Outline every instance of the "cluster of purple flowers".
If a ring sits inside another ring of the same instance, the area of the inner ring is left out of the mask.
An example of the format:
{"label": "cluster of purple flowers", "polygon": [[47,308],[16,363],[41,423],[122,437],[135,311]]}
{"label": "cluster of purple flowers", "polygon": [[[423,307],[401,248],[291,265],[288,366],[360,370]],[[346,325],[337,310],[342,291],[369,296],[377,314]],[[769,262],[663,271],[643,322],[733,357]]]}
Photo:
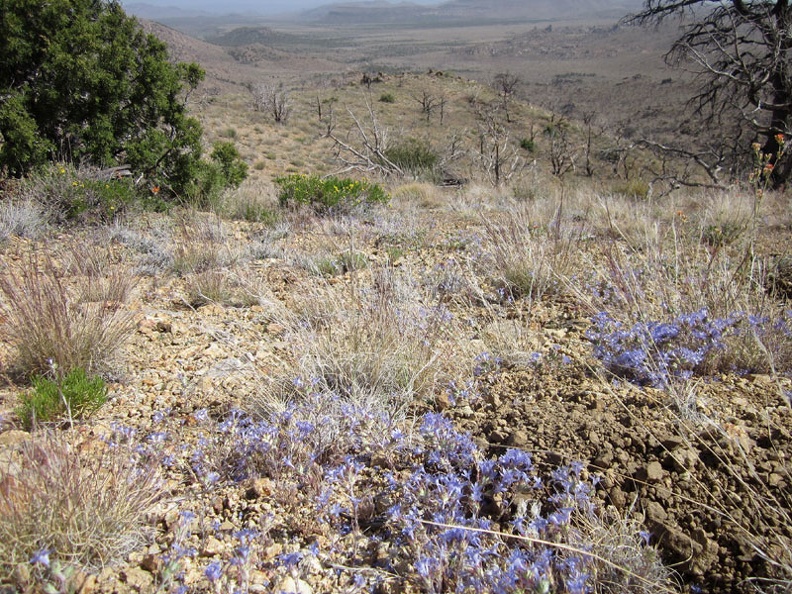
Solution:
{"label": "cluster of purple flowers", "polygon": [[[470,436],[457,430],[449,419],[434,412],[421,416],[415,429],[407,432],[381,412],[357,407],[329,393],[307,390],[282,412],[258,419],[237,410],[218,420],[200,410],[193,415],[202,437],[179,456],[183,466],[206,487],[263,476],[283,482],[298,482],[316,507],[314,515],[321,532],[338,534],[328,549],[320,550],[317,542],[292,536],[300,552],[336,567],[357,567],[336,579],[347,581],[352,591],[372,591],[384,574],[427,592],[482,591],[559,591],[582,593],[593,591],[594,559],[583,545],[575,549],[565,545],[586,541],[575,529],[576,514],[593,514],[593,481],[586,479],[583,465],[577,463],[540,475],[529,453],[513,448],[494,458],[487,457]],[[202,576],[213,590],[243,591],[253,569],[275,576],[288,572],[297,575],[293,556],[285,555],[264,561],[252,551],[271,542],[271,536],[260,531],[242,530],[233,535],[237,542],[232,557],[206,559],[201,565]],[[166,591],[185,591],[181,560],[197,559],[191,538],[192,512],[181,514],[160,580]],[[370,561],[348,548],[349,538],[369,551],[382,547],[388,553]],[[172,435],[159,431],[151,442],[170,443]]]}
{"label": "cluster of purple flowers", "polygon": [[[594,354],[612,373],[640,385],[646,385],[658,388],[667,388],[674,379],[687,379],[696,374],[702,374],[715,356],[725,354],[731,342],[742,337],[754,336],[760,340],[771,333],[790,335],[789,320],[783,319],[772,321],[768,318],[737,312],[723,318],[712,318],[705,308],[693,312],[682,314],[666,321],[641,321],[628,326],[614,319],[606,312],[601,312],[592,318],[593,326],[587,331],[587,338],[594,344]],[[749,372],[754,370],[736,368],[731,371]]]}
{"label": "cluster of purple flowers", "polygon": [[[551,591],[561,583],[566,592],[591,592],[590,560],[584,553],[573,554],[547,543],[564,542],[573,529],[573,514],[592,512],[592,484],[581,479],[582,464],[555,470],[545,483],[537,473],[529,453],[513,449],[496,458],[488,460],[469,436],[457,431],[449,420],[440,414],[424,415],[415,440],[395,435],[400,456],[384,473],[385,482],[367,481],[370,458],[363,452],[348,457],[341,466],[327,471],[327,488],[319,501],[328,521],[344,534],[365,529],[370,539],[390,542],[393,554],[385,563],[388,573],[401,573],[406,581],[427,592],[477,591]],[[376,489],[376,498],[392,502],[375,521],[361,526],[357,507]]]}

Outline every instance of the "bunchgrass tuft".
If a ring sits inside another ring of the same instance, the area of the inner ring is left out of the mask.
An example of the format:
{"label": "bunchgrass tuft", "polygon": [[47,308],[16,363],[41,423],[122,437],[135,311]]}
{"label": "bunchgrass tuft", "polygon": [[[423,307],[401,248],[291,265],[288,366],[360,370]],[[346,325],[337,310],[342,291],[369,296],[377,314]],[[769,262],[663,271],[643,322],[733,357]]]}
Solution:
{"label": "bunchgrass tuft", "polygon": [[333,285],[318,287],[298,305],[296,317],[288,321],[290,341],[294,346],[300,381],[312,386],[316,392],[337,394],[356,406],[379,411],[389,416],[400,416],[416,398],[429,395],[447,373],[447,369],[454,364],[454,358],[441,356],[445,348],[445,337],[453,322],[453,317],[443,305],[421,306],[413,283],[403,270],[385,266],[374,268],[356,278],[359,285],[353,292],[340,291]]}
{"label": "bunchgrass tuft", "polygon": [[[79,444],[70,442],[65,434],[42,432],[20,444],[13,463],[0,468],[0,579],[18,579],[26,573],[14,572],[18,565],[26,565],[33,560],[43,561],[43,552],[47,552],[46,561],[51,564],[57,559],[60,563],[91,570],[121,560],[144,541],[148,532],[144,521],[161,495],[161,487],[156,467],[125,445],[96,441]],[[34,587],[29,583],[17,583],[24,590]]]}
{"label": "bunchgrass tuft", "polygon": [[15,363],[19,372],[26,375],[45,374],[54,368],[59,373],[65,373],[78,368],[93,373],[106,369],[133,328],[133,315],[115,303],[97,302],[81,302],[79,298],[81,286],[71,287],[50,257],[32,253],[22,259],[22,266],[8,265],[0,274],[0,295],[3,299],[0,306],[3,316],[3,327],[6,339],[17,353]]}
{"label": "bunchgrass tuft", "polygon": [[530,209],[516,205],[498,217],[493,215],[482,215],[482,222],[485,229],[487,242],[484,248],[488,253],[492,263],[490,267],[491,281],[504,297],[511,299],[527,298],[537,300],[545,296],[564,292],[560,279],[574,270],[576,263],[575,255],[578,249],[577,245],[581,235],[581,230],[563,229],[560,220],[538,218]]}
{"label": "bunchgrass tuft", "polygon": [[0,200],[0,244],[4,243],[13,236],[33,239],[40,235],[46,226],[46,218],[42,206],[31,199],[16,200],[12,199]]}
{"label": "bunchgrass tuft", "polygon": [[237,257],[230,248],[225,227],[217,215],[189,212],[177,220],[177,227],[173,237],[172,260],[172,270],[179,275],[184,275],[218,269],[233,263]]}

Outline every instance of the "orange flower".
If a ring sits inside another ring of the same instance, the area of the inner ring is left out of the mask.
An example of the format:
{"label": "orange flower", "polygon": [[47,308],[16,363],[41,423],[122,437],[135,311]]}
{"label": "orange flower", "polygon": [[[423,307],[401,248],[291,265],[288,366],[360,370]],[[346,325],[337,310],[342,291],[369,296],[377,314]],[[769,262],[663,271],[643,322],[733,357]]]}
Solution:
{"label": "orange flower", "polygon": [[151,188],[151,192],[156,195],[157,194],[159,193],[160,189],[160,187],[158,186],[154,186],[152,187]]}
{"label": "orange flower", "polygon": [[771,163],[767,163],[764,167],[763,171],[765,175],[769,175],[773,171],[774,167],[775,166]]}
{"label": "orange flower", "polygon": [[776,141],[779,145],[783,146],[785,142],[785,138],[784,134],[780,133],[775,136]]}

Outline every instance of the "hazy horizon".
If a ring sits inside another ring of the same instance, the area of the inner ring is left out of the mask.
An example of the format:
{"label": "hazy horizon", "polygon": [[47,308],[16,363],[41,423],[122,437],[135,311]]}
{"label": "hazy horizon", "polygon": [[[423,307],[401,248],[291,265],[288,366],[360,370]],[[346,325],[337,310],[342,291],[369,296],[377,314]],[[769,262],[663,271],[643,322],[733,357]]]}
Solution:
{"label": "hazy horizon", "polygon": [[[146,5],[164,9],[173,8],[189,12],[203,12],[213,14],[245,13],[266,15],[271,14],[293,13],[311,9],[324,5],[333,4],[337,0],[232,0],[219,4],[211,0],[122,0],[122,6]],[[441,4],[444,0],[396,0],[389,3],[398,4],[404,1],[416,4],[431,5]]]}

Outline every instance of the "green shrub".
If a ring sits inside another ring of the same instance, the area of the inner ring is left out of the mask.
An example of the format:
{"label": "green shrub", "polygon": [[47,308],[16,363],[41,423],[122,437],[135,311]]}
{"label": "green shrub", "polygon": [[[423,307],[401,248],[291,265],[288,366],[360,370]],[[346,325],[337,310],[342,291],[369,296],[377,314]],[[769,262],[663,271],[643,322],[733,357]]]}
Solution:
{"label": "green shrub", "polygon": [[525,150],[532,153],[535,151],[536,147],[535,140],[528,138],[523,138],[520,142],[520,147]]}
{"label": "green shrub", "polygon": [[404,171],[417,175],[425,174],[433,170],[438,161],[438,155],[426,141],[413,138],[407,138],[392,146],[385,150],[385,157]]}
{"label": "green shrub", "polygon": [[389,93],[384,93],[380,95],[379,101],[384,103],[388,103],[390,104],[395,103],[396,99],[394,95],[393,94],[388,92]]}
{"label": "green shrub", "polygon": [[234,144],[230,142],[219,142],[214,144],[211,156],[212,161],[219,165],[221,171],[225,179],[226,185],[237,189],[247,177],[248,170],[248,166],[241,158],[240,154]]}
{"label": "green shrub", "polygon": [[390,198],[380,185],[348,178],[341,179],[334,176],[324,178],[314,175],[293,174],[276,178],[275,182],[279,189],[278,197],[280,205],[284,207],[295,204],[302,204],[311,206],[318,213],[341,212],[348,211],[360,206],[378,203],[387,203]]}
{"label": "green shrub", "polygon": [[56,163],[45,167],[27,177],[21,184],[21,195],[42,205],[47,213],[56,223],[71,222],[110,222],[126,211],[132,204],[145,199],[130,177],[115,179],[101,174],[99,170],[91,168],[78,169],[66,163]]}
{"label": "green shrub", "polygon": [[21,404],[17,409],[17,414],[26,429],[33,428],[39,423],[64,419],[79,419],[89,416],[107,401],[107,390],[104,380],[99,376],[89,377],[83,368],[75,368],[62,378],[52,379],[42,376],[33,377],[33,390],[23,395]]}
{"label": "green shrub", "polygon": [[234,144],[230,142],[219,142],[214,144],[210,157],[211,161],[201,161],[196,171],[195,177],[187,187],[186,200],[191,206],[200,209],[216,209],[219,205],[220,199],[224,191],[230,187],[237,188],[247,178],[248,166],[242,159]]}

